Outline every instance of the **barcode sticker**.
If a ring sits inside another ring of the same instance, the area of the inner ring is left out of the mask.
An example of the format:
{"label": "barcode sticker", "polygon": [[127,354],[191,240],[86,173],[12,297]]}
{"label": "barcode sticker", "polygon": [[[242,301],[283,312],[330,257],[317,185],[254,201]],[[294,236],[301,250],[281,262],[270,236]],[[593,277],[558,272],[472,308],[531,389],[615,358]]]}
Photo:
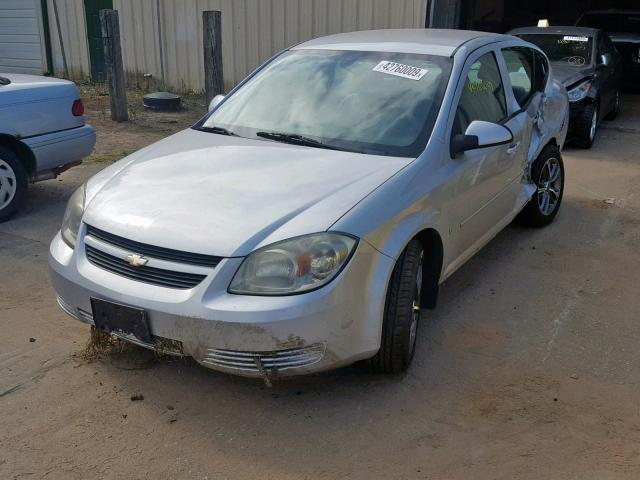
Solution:
{"label": "barcode sticker", "polygon": [[425,76],[429,70],[421,68],[389,61],[382,61],[372,70],[375,71],[418,81]]}
{"label": "barcode sticker", "polygon": [[590,41],[588,37],[580,36],[565,36],[564,35],[563,40],[567,41],[586,42]]}

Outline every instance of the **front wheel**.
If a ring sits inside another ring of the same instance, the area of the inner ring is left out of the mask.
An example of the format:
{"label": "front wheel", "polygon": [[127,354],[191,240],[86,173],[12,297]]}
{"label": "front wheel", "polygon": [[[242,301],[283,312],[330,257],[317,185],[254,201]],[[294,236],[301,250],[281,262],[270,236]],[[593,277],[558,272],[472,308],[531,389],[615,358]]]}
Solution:
{"label": "front wheel", "polygon": [[564,164],[559,149],[554,146],[547,146],[533,164],[531,175],[536,187],[536,191],[526,206],[516,219],[521,223],[535,227],[545,226],[552,222],[559,210],[562,201],[564,188]]}
{"label": "front wheel", "polygon": [[577,145],[582,148],[589,149],[591,148],[594,142],[599,124],[599,106],[597,102],[587,105],[580,116],[576,121],[575,133]]}
{"label": "front wheel", "polygon": [[414,356],[418,329],[420,321],[420,314],[421,294],[423,278],[423,246],[418,240],[412,240],[405,249],[397,261],[388,286],[382,330],[380,351],[371,359],[371,365],[374,370],[385,373],[397,373],[405,371],[409,366]]}

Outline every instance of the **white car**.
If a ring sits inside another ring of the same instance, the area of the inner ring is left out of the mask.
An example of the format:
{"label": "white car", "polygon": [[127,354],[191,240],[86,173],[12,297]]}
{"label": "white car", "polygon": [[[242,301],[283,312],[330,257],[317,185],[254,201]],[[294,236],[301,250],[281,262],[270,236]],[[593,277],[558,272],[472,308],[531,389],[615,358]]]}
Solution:
{"label": "white car", "polygon": [[516,217],[536,227],[550,223],[560,208],[565,177],[561,154],[568,123],[568,100],[565,88],[551,77],[547,58],[538,48],[515,37],[478,32],[422,29],[357,32],[314,39],[282,52],[245,80],[224,99],[214,99],[211,112],[195,126],[141,150],[101,171],[71,197],[61,229],[50,245],[51,275],[61,308],[75,318],[142,346],[190,356],[207,367],[247,376],[265,376],[316,372],[370,358],[377,371],[398,372],[407,368],[414,354],[422,308],[435,308],[439,285]]}
{"label": "white car", "polygon": [[96,140],[95,130],[85,123],[83,106],[76,85],[70,81],[48,77],[19,74],[0,73],[0,222],[7,220],[18,210],[26,196],[28,183],[54,178],[63,171],[77,164],[93,150]]}

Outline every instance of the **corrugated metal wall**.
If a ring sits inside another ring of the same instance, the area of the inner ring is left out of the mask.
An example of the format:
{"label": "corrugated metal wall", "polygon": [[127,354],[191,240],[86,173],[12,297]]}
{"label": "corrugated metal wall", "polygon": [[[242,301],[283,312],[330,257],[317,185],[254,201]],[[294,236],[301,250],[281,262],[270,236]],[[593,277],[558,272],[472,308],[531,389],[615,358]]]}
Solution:
{"label": "corrugated metal wall", "polygon": [[[276,52],[290,45],[315,37],[338,32],[379,28],[424,27],[428,0],[163,0],[159,0],[164,74],[167,87],[178,91],[203,90],[202,10],[218,10],[222,12],[223,60],[225,87],[229,89]],[[142,74],[151,73],[156,82],[162,77],[156,0],[114,0],[114,8],[119,11],[124,66],[131,81],[141,81]],[[61,17],[65,17],[63,28],[69,66],[73,65],[73,75],[88,76],[89,66],[82,0],[58,0]],[[56,70],[60,70],[59,45],[55,39],[53,45]],[[55,24],[51,20],[51,31],[55,35]],[[72,45],[68,48],[67,36]]]}
{"label": "corrugated metal wall", "polygon": [[[70,77],[75,80],[83,79],[89,77],[90,73],[85,16],[83,0],[55,0],[57,8],[67,62]],[[63,66],[62,51],[55,18],[54,0],[47,0],[49,19],[49,29],[51,37],[53,69],[57,76],[63,76]]]}

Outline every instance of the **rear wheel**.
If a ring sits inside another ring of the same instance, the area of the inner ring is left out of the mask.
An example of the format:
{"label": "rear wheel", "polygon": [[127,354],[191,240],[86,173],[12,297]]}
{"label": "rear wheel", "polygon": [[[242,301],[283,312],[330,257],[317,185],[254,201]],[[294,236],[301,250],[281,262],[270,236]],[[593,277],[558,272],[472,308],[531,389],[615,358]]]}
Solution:
{"label": "rear wheel", "polygon": [[620,91],[618,90],[615,95],[614,105],[612,111],[607,115],[606,119],[609,120],[614,120],[617,118],[620,108]]}
{"label": "rear wheel", "polygon": [[559,149],[554,146],[547,146],[532,166],[532,178],[536,185],[537,189],[529,202],[516,219],[521,223],[535,227],[545,226],[552,222],[559,210],[563,198],[564,182],[564,166]]}
{"label": "rear wheel", "polygon": [[6,147],[0,146],[0,222],[8,220],[19,208],[22,204],[26,196],[28,186],[27,175],[24,167],[18,156],[11,150]]}
{"label": "rear wheel", "polygon": [[417,240],[412,240],[402,253],[395,266],[388,287],[383,323],[380,350],[371,360],[371,364],[374,370],[385,373],[397,373],[405,371],[409,366],[414,356],[421,311],[420,307],[423,278],[423,251],[422,244]]}

